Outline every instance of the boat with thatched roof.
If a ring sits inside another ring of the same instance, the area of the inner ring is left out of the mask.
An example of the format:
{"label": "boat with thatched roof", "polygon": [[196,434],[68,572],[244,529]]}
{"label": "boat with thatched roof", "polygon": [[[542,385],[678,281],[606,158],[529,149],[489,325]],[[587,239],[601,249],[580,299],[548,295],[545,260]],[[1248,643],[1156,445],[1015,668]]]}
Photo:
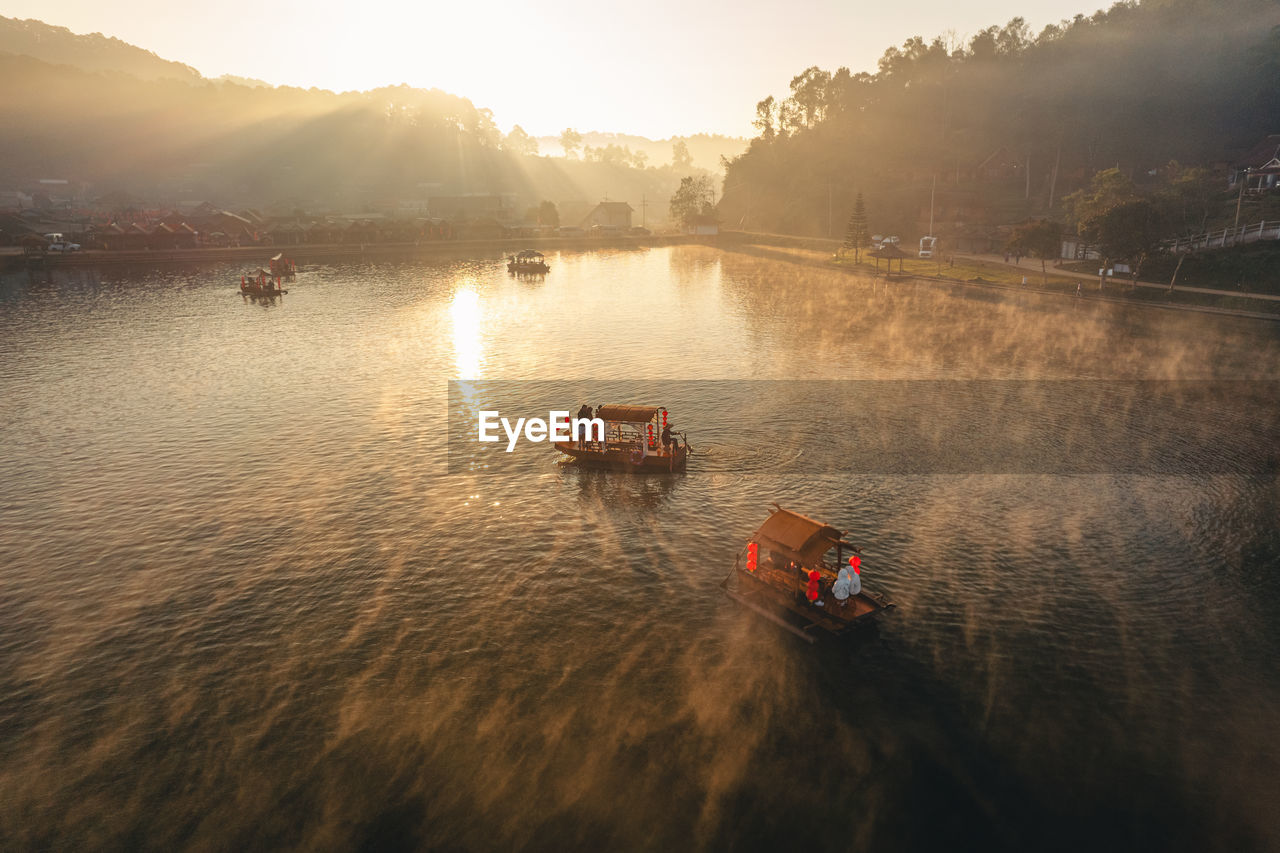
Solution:
{"label": "boat with thatched roof", "polygon": [[[688,456],[692,453],[685,434],[674,434],[667,409],[661,407],[620,405],[604,405],[595,410],[594,418],[602,424],[598,432],[584,427],[576,437],[571,428],[565,432],[571,437],[564,441],[553,440],[553,447],[579,464],[637,473],[665,473],[685,470]],[[585,407],[580,412],[580,421],[590,420]]]}
{"label": "boat with thatched roof", "polygon": [[281,280],[279,276],[275,276],[265,269],[260,268],[254,273],[241,276],[240,291],[243,295],[254,296],[273,296],[285,294],[289,291],[281,287]]}
{"label": "boat with thatched roof", "polygon": [[526,250],[508,257],[507,269],[511,273],[535,273],[544,274],[549,272],[550,268],[541,253],[534,250]]}
{"label": "boat with thatched roof", "polygon": [[810,643],[815,642],[819,631],[837,637],[866,624],[894,605],[881,594],[861,588],[861,548],[845,539],[845,531],[774,504],[769,517],[752,535],[736,557],[732,571],[720,586],[736,601]]}

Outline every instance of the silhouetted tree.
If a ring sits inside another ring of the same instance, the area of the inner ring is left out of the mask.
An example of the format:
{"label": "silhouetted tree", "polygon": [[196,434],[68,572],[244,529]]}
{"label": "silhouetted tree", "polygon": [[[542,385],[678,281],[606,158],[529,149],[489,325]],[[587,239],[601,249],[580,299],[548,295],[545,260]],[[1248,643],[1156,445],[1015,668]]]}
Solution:
{"label": "silhouetted tree", "polygon": [[1082,227],[1082,235],[1097,244],[1106,261],[1104,268],[1113,259],[1127,260],[1130,264],[1132,281],[1136,283],[1142,265],[1157,248],[1162,237],[1163,221],[1159,210],[1150,200],[1138,198],[1119,203],[1087,220]]}
{"label": "silhouetted tree", "polygon": [[573,158],[578,150],[582,145],[583,140],[581,134],[571,128],[566,128],[560,135],[559,140],[564,152],[566,158]]}
{"label": "silhouetted tree", "polygon": [[539,206],[537,212],[537,223],[542,226],[559,227],[560,221],[557,206],[549,200],[543,200]]}
{"label": "silhouetted tree", "polygon": [[864,200],[860,190],[856,195],[855,203],[847,224],[844,244],[844,248],[852,250],[855,255],[855,263],[860,262],[860,252],[870,246],[870,237]]}
{"label": "silhouetted tree", "polygon": [[1037,221],[1023,224],[1015,228],[1007,247],[1009,251],[1032,256],[1041,260],[1042,270],[1042,283],[1047,281],[1046,261],[1051,258],[1057,258],[1061,251],[1061,224],[1045,219]]}
{"label": "silhouetted tree", "polygon": [[693,168],[693,160],[685,140],[677,140],[673,143],[672,150],[672,167],[679,171],[687,171]]}
{"label": "silhouetted tree", "polygon": [[535,156],[538,152],[538,143],[519,125],[515,125],[503,140],[503,149],[514,154],[526,156]]}
{"label": "silhouetted tree", "polygon": [[714,215],[713,197],[714,189],[709,176],[689,176],[682,179],[679,187],[670,200],[669,210],[670,218],[685,227],[689,227],[698,216]]}

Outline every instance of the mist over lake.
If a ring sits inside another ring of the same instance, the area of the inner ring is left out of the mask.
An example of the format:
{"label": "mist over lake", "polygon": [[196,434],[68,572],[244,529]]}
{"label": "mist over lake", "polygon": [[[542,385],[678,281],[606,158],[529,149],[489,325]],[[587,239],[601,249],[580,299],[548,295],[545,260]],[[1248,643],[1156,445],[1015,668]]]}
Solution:
{"label": "mist over lake", "polygon": [[[237,265],[18,272],[0,277],[0,796],[0,838],[15,849],[984,849],[1245,850],[1278,846],[1280,654],[1280,490],[1274,465],[1246,451],[1275,428],[1280,332],[1275,323],[1041,295],[861,277],[705,247],[549,252],[546,278],[510,277],[497,253],[463,252],[428,260],[302,264],[286,296],[258,302],[239,295]],[[521,448],[508,464],[450,470],[449,381],[461,378],[480,395],[506,393],[524,402],[665,404],[696,450],[683,475],[639,476],[562,465],[549,447]],[[870,632],[810,647],[724,597],[718,585],[773,501],[838,526],[863,547],[863,582],[897,602]],[[1056,408],[1064,397],[1018,391],[1018,461],[990,469],[961,465],[929,428],[957,412],[957,396],[911,396],[903,409],[882,396],[895,381],[1052,388],[1197,383],[1242,394],[1159,412],[1196,418],[1195,428],[1140,429],[1139,412],[1099,404],[1093,420]],[[766,418],[742,410],[747,380],[775,380]],[[838,448],[912,448],[912,459],[854,454],[838,467],[825,436]],[[822,398],[833,387],[881,388],[874,397]]]}

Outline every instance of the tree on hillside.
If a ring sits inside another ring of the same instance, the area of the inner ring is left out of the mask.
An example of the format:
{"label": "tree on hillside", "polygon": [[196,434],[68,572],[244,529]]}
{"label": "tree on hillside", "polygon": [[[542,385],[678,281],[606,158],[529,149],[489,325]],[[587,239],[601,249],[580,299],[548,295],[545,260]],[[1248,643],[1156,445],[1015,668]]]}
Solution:
{"label": "tree on hillside", "polygon": [[1223,184],[1218,175],[1202,167],[1185,168],[1172,161],[1166,168],[1171,176],[1168,182],[1157,195],[1156,199],[1169,226],[1185,235],[1198,235],[1206,230],[1210,217],[1221,208],[1224,197]]}
{"label": "tree on hillside", "polygon": [[569,159],[575,158],[577,150],[582,146],[583,140],[582,135],[572,128],[566,128],[561,134],[559,138],[560,143],[564,151],[564,156]]}
{"label": "tree on hillside", "polygon": [[771,142],[775,137],[774,122],[774,97],[770,95],[756,104],[756,118],[753,122],[753,126],[760,131],[760,138],[766,142]]}
{"label": "tree on hillside", "polygon": [[[918,215],[921,163],[939,172],[939,192],[967,216],[980,210],[996,225],[1050,215],[1074,229],[1091,216],[1138,194],[1123,176],[1130,175],[1144,188],[1169,160],[1209,167],[1276,131],[1274,117],[1280,114],[1280,29],[1276,29],[1275,0],[1122,0],[1095,14],[1052,23],[1034,34],[1022,18],[984,29],[962,43],[954,35],[914,36],[886,50],[873,74],[801,66],[788,91],[759,100],[754,113],[755,139],[729,165],[718,210],[730,220],[749,214],[764,229],[816,234],[825,232],[832,183],[859,186],[885,228],[903,228]],[[1084,188],[1065,208],[1062,197]],[[1184,218],[1193,223],[1195,205],[1189,205]],[[1223,212],[1215,205],[1208,224]],[[1097,187],[1089,180],[1102,169]]]}
{"label": "tree on hillside", "polygon": [[1023,224],[1015,228],[1007,247],[1010,252],[1024,253],[1041,260],[1042,270],[1042,283],[1047,282],[1046,260],[1050,258],[1057,258],[1061,250],[1061,227],[1059,223],[1045,219]]}
{"label": "tree on hillside", "polygon": [[1101,213],[1094,215],[1082,225],[1081,234],[1098,245],[1105,260],[1104,267],[1108,266],[1113,259],[1129,261],[1132,280],[1136,284],[1142,265],[1156,250],[1162,237],[1163,218],[1158,208],[1150,200],[1138,198],[1122,202]]}
{"label": "tree on hillside", "polygon": [[503,138],[502,149],[511,153],[526,156],[535,156],[538,152],[538,143],[518,124]]}
{"label": "tree on hillside", "polygon": [[865,206],[862,193],[858,191],[853,209],[848,220],[844,244],[844,248],[854,251],[856,263],[860,261],[860,252],[870,246],[870,237]]}
{"label": "tree on hillside", "polygon": [[689,227],[697,217],[715,215],[713,200],[714,192],[710,177],[705,176],[689,176],[681,179],[680,186],[670,200],[669,213],[672,220],[678,222],[684,227]]}
{"label": "tree on hillside", "polygon": [[558,227],[560,222],[558,210],[555,204],[548,200],[542,201],[537,210],[537,224],[543,226]]}
{"label": "tree on hillside", "polygon": [[1085,223],[1107,211],[1118,204],[1136,198],[1138,193],[1131,179],[1116,168],[1110,168],[1094,174],[1089,187],[1080,189],[1064,198],[1063,203],[1070,217],[1082,234]]}
{"label": "tree on hillside", "polygon": [[687,172],[693,168],[693,160],[688,148],[687,143],[683,140],[677,140],[673,143],[672,150],[672,167],[677,170]]}

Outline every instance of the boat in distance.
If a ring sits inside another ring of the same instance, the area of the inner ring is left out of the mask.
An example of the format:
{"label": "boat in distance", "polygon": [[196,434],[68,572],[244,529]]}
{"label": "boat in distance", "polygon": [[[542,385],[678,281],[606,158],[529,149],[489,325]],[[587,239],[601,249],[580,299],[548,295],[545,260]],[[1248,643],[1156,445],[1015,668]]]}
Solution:
{"label": "boat in distance", "polygon": [[[775,504],[770,515],[736,555],[733,569],[720,585],[729,597],[806,641],[815,643],[819,632],[838,637],[867,624],[893,605],[884,595],[861,588],[860,548],[844,538],[846,532]],[[827,555],[834,550],[834,562],[827,561]],[[845,553],[849,553],[848,566],[843,562]]]}
{"label": "boat in distance", "polygon": [[507,268],[509,273],[531,273],[544,274],[549,272],[550,268],[541,253],[534,250],[526,250],[507,258]]}
{"label": "boat in distance", "polygon": [[662,407],[626,405],[602,405],[592,413],[587,405],[578,410],[579,420],[597,419],[603,423],[602,433],[594,434],[584,426],[582,434],[576,436],[568,429],[568,440],[553,440],[552,446],[579,464],[637,473],[665,473],[684,471],[691,451],[686,436],[674,434],[667,409]]}
{"label": "boat in distance", "polygon": [[245,295],[252,296],[274,296],[288,293],[281,285],[281,278],[273,275],[269,272],[261,268],[251,275],[241,275],[240,292]]}

